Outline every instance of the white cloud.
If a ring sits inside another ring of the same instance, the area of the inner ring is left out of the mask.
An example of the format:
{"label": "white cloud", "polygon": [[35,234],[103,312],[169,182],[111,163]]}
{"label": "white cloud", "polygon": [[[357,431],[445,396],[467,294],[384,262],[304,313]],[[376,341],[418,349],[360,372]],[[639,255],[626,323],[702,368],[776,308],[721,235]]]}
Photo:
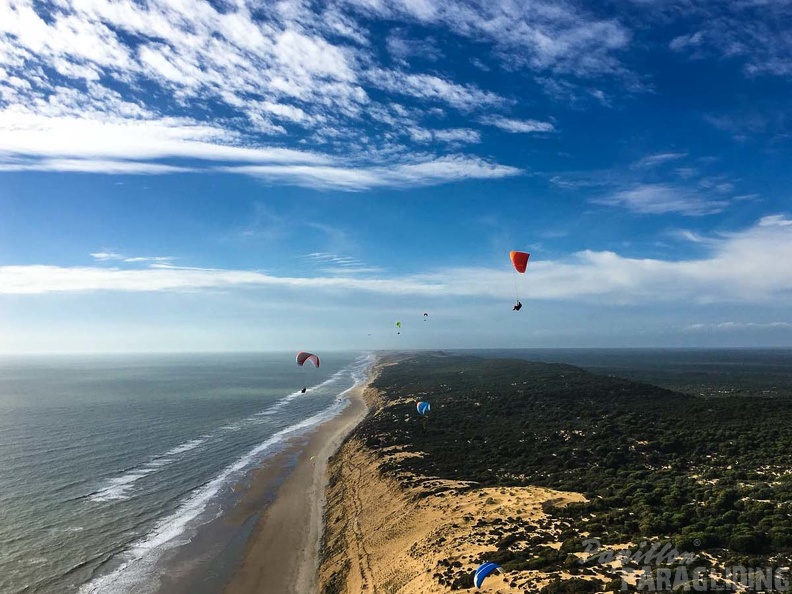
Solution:
{"label": "white cloud", "polygon": [[134,270],[114,268],[39,266],[0,266],[0,294],[31,294],[57,292],[103,291],[147,292],[222,289],[234,287],[247,288],[278,286],[296,289],[334,289],[357,290],[406,295],[415,293],[430,294],[440,294],[442,286],[424,282],[411,282],[407,279],[387,280],[378,279],[278,277],[252,271],[190,268],[159,264],[143,270]]}
{"label": "white cloud", "polygon": [[108,174],[158,175],[195,172],[195,169],[161,164],[132,161],[116,161],[85,159],[42,159],[35,161],[22,161],[0,162],[0,171],[39,171]]}
{"label": "white cloud", "polygon": [[341,276],[353,274],[367,274],[382,273],[383,269],[379,267],[370,266],[356,258],[334,254],[321,252],[316,252],[303,256],[309,261],[319,266],[318,270],[323,274],[327,274],[333,276]]}
{"label": "white cloud", "polygon": [[96,252],[90,254],[93,258],[99,261],[104,261],[123,260],[124,256],[116,252]]}
{"label": "white cloud", "polygon": [[492,92],[482,90],[471,84],[458,84],[438,76],[425,74],[410,74],[396,70],[372,69],[367,74],[369,82],[378,88],[394,93],[406,95],[421,99],[442,102],[462,111],[470,111],[484,107],[501,105],[506,103],[505,99]]}
{"label": "white cloud", "polygon": [[183,119],[125,120],[120,118],[106,119],[72,116],[49,117],[16,109],[0,110],[0,156],[51,157],[63,157],[68,159],[125,160],[143,160],[173,158],[184,158],[217,161],[324,163],[330,160],[327,156],[284,148],[236,146],[232,142],[241,140],[240,136],[218,127]]}
{"label": "white cloud", "polygon": [[792,323],[783,321],[765,322],[741,322],[727,321],[729,322],[711,323],[696,323],[686,326],[684,330],[697,332],[724,331],[767,330],[792,330]]}
{"label": "white cloud", "polygon": [[728,2],[697,2],[694,11],[686,4],[680,4],[678,14],[694,20],[685,24],[690,32],[675,37],[668,43],[671,50],[687,54],[693,59],[702,59],[714,54],[743,65],[743,70],[746,76],[768,75],[786,77],[792,76],[792,6],[787,0],[773,1],[757,1],[748,0]]}
{"label": "white cloud", "polygon": [[396,187],[425,186],[469,179],[494,179],[521,175],[522,169],[490,163],[480,159],[461,156],[450,156],[422,162],[396,165],[389,167],[358,167],[295,165],[274,165],[227,167],[222,171],[251,175],[275,182],[286,183],[325,189],[359,190],[383,187]]}
{"label": "white cloud", "polygon": [[481,119],[482,123],[494,126],[508,132],[517,133],[551,132],[555,129],[553,123],[534,120],[523,120],[507,118],[502,116],[490,116]]}
{"label": "white cloud", "polygon": [[792,220],[788,219],[783,215],[778,214],[776,215],[772,215],[766,216],[760,219],[759,224],[760,227],[787,227],[792,226]]}
{"label": "white cloud", "polygon": [[169,264],[176,258],[168,256],[143,257],[139,256],[129,257],[114,251],[104,251],[102,252],[95,252],[90,254],[95,260],[103,262],[113,261],[131,263],[162,264]]}
{"label": "white cloud", "polygon": [[659,153],[647,156],[634,163],[632,167],[639,168],[650,168],[686,157],[686,153],[675,153],[667,152],[665,153]]}
{"label": "white cloud", "polygon": [[640,214],[654,214],[677,213],[689,216],[703,216],[723,211],[729,205],[728,201],[720,199],[711,199],[684,187],[661,184],[639,184],[632,187],[602,198],[592,199],[593,203],[604,205],[622,207]]}
{"label": "white cloud", "polygon": [[[523,300],[579,300],[610,304],[644,304],[661,301],[685,303],[769,303],[786,304],[792,296],[792,268],[787,265],[792,259],[792,220],[780,215],[771,215],[743,231],[722,235],[710,241],[708,255],[697,259],[677,261],[626,257],[613,252],[582,251],[560,261],[532,261],[526,274],[518,280]],[[0,266],[0,294],[28,294],[103,290],[141,292],[275,287],[376,293],[394,295],[412,295],[501,299],[513,293],[514,274],[504,266],[493,268],[452,268],[390,278],[357,278],[346,276],[314,277],[281,277],[254,271],[188,268],[159,263],[144,269],[128,269],[112,267]],[[356,262],[332,254],[316,253],[309,256],[318,263],[355,266]],[[118,256],[113,252],[98,252],[102,255]]]}
{"label": "white cloud", "polygon": [[455,129],[436,130],[432,132],[435,139],[443,142],[454,143],[478,143],[481,139],[478,131],[467,128],[453,128]]}
{"label": "white cloud", "polygon": [[682,229],[672,232],[671,234],[676,237],[693,243],[704,244],[714,242],[711,238],[689,230]]}
{"label": "white cloud", "polygon": [[576,4],[539,0],[515,3],[511,0],[446,1],[414,0],[398,2],[368,2],[360,0],[345,0],[345,4],[364,13],[391,20],[416,21],[422,24],[444,27],[458,35],[493,46],[495,56],[508,65],[583,77],[605,74],[623,75],[626,71],[617,59],[617,53],[627,47],[631,36],[629,30],[617,20],[599,19]]}
{"label": "white cloud", "polygon": [[[442,143],[454,148],[481,143],[480,131],[465,124],[438,129],[437,122],[450,107],[478,123],[480,110],[493,111],[511,102],[492,91],[439,74],[388,68],[380,64],[367,30],[344,2],[319,5],[313,2],[252,5],[243,0],[221,7],[207,0],[179,4],[165,0],[55,0],[48,4],[14,0],[0,6],[0,171],[44,171],[107,174],[167,174],[222,170],[311,187],[360,188],[433,184],[472,178],[497,178],[520,173],[516,168],[492,163],[484,156],[442,154]],[[443,7],[429,0],[402,6],[396,13],[469,36]],[[500,118],[493,124],[518,132],[547,131],[551,123]],[[406,141],[434,143],[439,152],[416,157]],[[561,20],[571,25],[577,13],[565,11]],[[296,150],[294,146],[324,146],[323,151]],[[399,96],[411,98],[409,108],[393,101]]]}

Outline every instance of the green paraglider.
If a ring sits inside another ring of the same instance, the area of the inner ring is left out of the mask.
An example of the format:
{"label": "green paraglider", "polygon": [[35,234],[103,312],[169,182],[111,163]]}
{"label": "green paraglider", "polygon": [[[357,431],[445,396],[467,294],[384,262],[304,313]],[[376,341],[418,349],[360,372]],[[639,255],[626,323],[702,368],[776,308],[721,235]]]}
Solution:
{"label": "green paraglider", "polygon": [[[402,325],[403,324],[399,321],[398,320],[395,324],[398,329],[400,329]],[[398,331],[397,334],[400,334],[400,331]]]}

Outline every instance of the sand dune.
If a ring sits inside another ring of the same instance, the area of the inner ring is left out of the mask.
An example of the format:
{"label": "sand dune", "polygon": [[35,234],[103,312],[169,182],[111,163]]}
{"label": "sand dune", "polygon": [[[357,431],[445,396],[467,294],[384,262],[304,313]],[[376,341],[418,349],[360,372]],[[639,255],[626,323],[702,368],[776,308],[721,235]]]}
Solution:
{"label": "sand dune", "polygon": [[[528,530],[541,524],[546,533],[560,530],[543,510],[542,504],[548,502],[558,505],[584,500],[582,495],[535,487],[465,489],[467,484],[423,478],[416,487],[403,487],[404,483],[380,473],[380,465],[389,458],[408,455],[397,451],[386,452],[384,457],[377,457],[355,438],[346,443],[331,462],[322,564],[318,590],[324,594],[398,593],[403,594],[434,594],[450,590],[455,581],[459,588],[465,576],[472,575],[483,553],[494,550],[502,526],[510,531],[522,525]],[[482,591],[509,593],[532,591],[550,581],[554,576],[533,571],[523,571],[518,574],[494,575],[486,580]]]}

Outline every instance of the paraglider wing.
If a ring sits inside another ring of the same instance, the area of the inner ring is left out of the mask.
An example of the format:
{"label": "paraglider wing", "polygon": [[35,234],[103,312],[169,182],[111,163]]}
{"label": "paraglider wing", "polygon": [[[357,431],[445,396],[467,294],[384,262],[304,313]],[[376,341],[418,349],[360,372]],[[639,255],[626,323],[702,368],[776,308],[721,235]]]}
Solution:
{"label": "paraglider wing", "polygon": [[430,411],[430,404],[427,402],[418,402],[417,405],[417,410],[419,414],[424,415],[428,412]]}
{"label": "paraglider wing", "polygon": [[320,367],[320,360],[318,356],[314,354],[302,351],[297,354],[296,359],[297,364],[302,367],[306,362],[312,363],[314,367]]}
{"label": "paraglider wing", "polygon": [[486,562],[477,569],[474,574],[474,584],[477,589],[480,588],[485,578],[495,571],[501,571],[501,566],[491,562]]}
{"label": "paraglider wing", "polygon": [[397,328],[401,328],[401,324],[402,325],[400,321],[397,321],[395,325],[396,325]]}
{"label": "paraglider wing", "polygon": [[510,251],[510,257],[511,261],[515,269],[520,273],[525,273],[528,262],[530,255],[529,253],[517,251]]}

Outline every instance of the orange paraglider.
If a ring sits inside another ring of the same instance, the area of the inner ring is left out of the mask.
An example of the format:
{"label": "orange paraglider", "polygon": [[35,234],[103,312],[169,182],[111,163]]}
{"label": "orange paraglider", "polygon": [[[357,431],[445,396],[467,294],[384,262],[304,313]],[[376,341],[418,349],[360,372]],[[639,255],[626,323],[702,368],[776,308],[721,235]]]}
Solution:
{"label": "orange paraglider", "polygon": [[510,251],[510,258],[515,270],[520,273],[525,273],[528,262],[530,255],[529,253],[518,251]]}
{"label": "orange paraglider", "polygon": [[[524,274],[527,267],[530,254],[526,252],[516,251],[510,251],[510,258],[514,268],[517,273]],[[517,289],[517,282],[515,276],[515,287],[516,303],[513,307],[513,311],[518,311],[522,308]]]}

